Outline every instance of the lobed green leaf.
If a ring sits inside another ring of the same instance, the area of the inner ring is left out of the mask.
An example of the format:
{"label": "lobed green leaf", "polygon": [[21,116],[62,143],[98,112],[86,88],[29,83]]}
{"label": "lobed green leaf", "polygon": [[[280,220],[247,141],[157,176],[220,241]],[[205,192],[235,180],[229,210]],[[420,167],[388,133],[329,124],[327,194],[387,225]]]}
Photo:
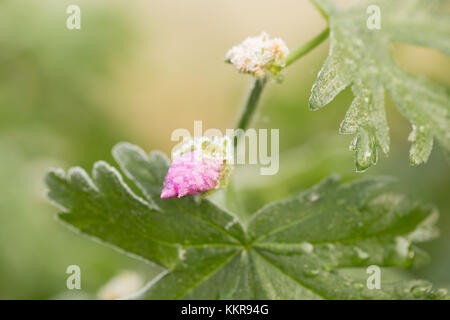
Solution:
{"label": "lobed green leaf", "polygon": [[430,284],[418,281],[386,284],[379,290],[370,290],[362,281],[348,277],[339,270],[348,267],[366,267],[375,264],[381,267],[412,267],[427,261],[428,257],[416,244],[434,238],[437,234],[435,226],[437,213],[434,208],[410,201],[404,196],[384,193],[393,181],[389,178],[368,178],[341,185],[338,176],[333,176],[295,197],[270,204],[256,212],[245,227],[233,214],[206,199],[186,198],[161,200],[159,196],[169,163],[164,154],[153,152],[147,155],[139,147],[126,143],[120,143],[112,151],[122,171],[134,185],[128,186],[117,169],[103,162],[95,163],[91,178],[81,168],[71,168],[66,175],[60,168],[49,172],[45,180],[49,188],[48,197],[62,208],[59,218],[72,228],[120,250],[164,267],[165,271],[132,298],[163,299],[403,299],[418,298],[437,299],[446,298],[446,292],[433,290]]}
{"label": "lobed green leaf", "polygon": [[[363,171],[377,163],[379,148],[387,155],[389,151],[389,128],[387,124],[384,106],[385,90],[390,94],[401,113],[411,122],[413,129],[409,139],[412,143],[410,154],[410,162],[415,165],[426,162],[431,152],[434,138],[438,141],[445,150],[450,151],[450,94],[448,89],[439,86],[424,78],[407,73],[396,65],[391,55],[391,43],[396,40],[434,48],[450,55],[450,29],[448,25],[450,14],[440,11],[436,1],[424,0],[397,0],[360,1],[354,6],[340,7],[330,0],[313,0],[328,15],[331,41],[329,55],[320,72],[312,89],[309,104],[313,110],[323,107],[334,99],[341,91],[350,85],[354,95],[354,99],[340,127],[340,133],[356,135],[349,148],[355,152],[355,163],[358,171]],[[380,9],[381,29],[369,29],[366,22],[369,17],[366,10],[369,5],[377,5]]]}

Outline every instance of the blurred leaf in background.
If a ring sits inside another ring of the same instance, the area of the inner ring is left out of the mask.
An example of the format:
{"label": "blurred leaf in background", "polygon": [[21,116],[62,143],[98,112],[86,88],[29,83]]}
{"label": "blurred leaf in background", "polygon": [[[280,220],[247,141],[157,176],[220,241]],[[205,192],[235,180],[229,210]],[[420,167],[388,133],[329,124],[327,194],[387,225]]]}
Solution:
{"label": "blurred leaf in background", "polygon": [[[126,58],[132,30],[124,17],[112,9],[84,4],[82,29],[73,31],[66,29],[66,8],[68,4],[64,1],[45,1],[41,2],[19,1],[0,1],[0,147],[1,151],[0,164],[0,298],[53,298],[61,292],[66,292],[65,297],[92,296],[98,287],[123,268],[142,265],[109,249],[67,232],[54,219],[54,212],[44,199],[43,174],[49,167],[69,163],[87,164],[98,158],[106,158],[109,154],[110,146],[122,136],[121,129],[105,111],[103,95],[108,93],[108,85],[114,80],[111,63]],[[82,293],[66,291],[66,267],[72,264],[80,265],[82,275]]]}

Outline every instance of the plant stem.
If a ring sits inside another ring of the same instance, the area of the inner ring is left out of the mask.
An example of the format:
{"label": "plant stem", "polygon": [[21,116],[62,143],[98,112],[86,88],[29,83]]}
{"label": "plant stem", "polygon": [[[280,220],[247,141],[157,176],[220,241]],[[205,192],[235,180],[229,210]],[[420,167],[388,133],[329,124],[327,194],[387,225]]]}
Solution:
{"label": "plant stem", "polygon": [[264,87],[267,81],[266,77],[261,77],[255,79],[252,86],[241,116],[238,123],[236,129],[246,130],[254,113]]}
{"label": "plant stem", "polygon": [[328,38],[329,34],[329,28],[324,29],[320,34],[292,52],[284,59],[285,67],[289,66],[297,60],[302,57],[308,53]]}

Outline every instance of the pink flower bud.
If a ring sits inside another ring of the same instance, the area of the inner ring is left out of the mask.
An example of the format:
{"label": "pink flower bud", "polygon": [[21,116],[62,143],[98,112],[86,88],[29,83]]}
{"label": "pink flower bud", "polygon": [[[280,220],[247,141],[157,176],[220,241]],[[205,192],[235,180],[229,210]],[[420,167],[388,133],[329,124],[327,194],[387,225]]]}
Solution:
{"label": "pink flower bud", "polygon": [[222,139],[219,144],[216,138],[213,142],[204,138],[198,141],[191,140],[184,148],[184,151],[180,152],[174,154],[172,163],[166,176],[163,189],[161,195],[162,199],[195,195],[218,188],[225,184],[226,177],[231,172],[231,168],[227,163],[225,157],[226,141]]}

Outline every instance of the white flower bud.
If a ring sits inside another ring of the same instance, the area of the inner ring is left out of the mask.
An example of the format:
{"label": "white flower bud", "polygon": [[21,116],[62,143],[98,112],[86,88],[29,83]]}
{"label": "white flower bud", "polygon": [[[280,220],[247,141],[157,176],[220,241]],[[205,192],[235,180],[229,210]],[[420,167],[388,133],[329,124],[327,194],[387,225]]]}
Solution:
{"label": "white flower bud", "polygon": [[226,56],[227,61],[234,65],[239,72],[246,73],[259,77],[266,75],[266,71],[268,70],[273,73],[272,67],[283,67],[282,60],[284,58],[289,54],[289,50],[283,40],[279,38],[270,39],[268,33],[263,32],[258,37],[249,37],[240,44],[231,48],[227,53]]}

